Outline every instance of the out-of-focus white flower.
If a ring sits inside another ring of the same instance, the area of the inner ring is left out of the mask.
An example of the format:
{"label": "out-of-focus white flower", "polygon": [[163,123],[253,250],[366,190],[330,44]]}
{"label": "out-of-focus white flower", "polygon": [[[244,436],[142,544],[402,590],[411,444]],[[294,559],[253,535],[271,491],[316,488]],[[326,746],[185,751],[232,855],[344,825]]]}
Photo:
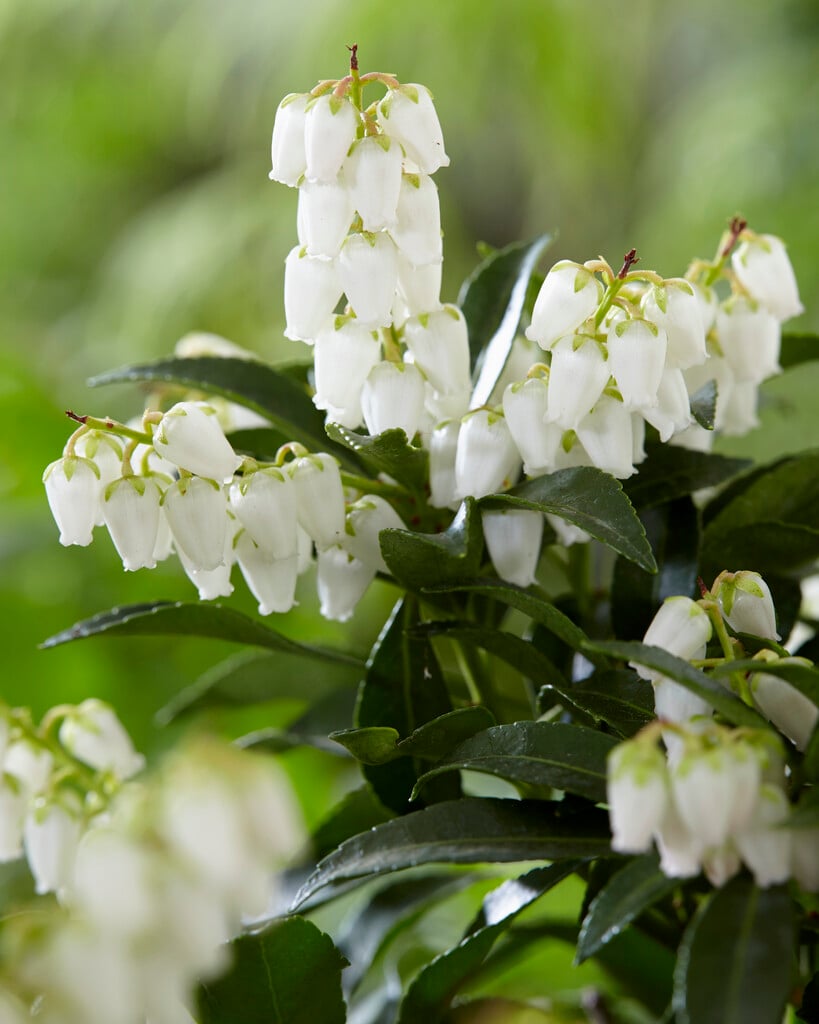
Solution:
{"label": "out-of-focus white flower", "polygon": [[228,442],[220,425],[214,407],[202,402],[179,402],[164,414],[153,435],[153,447],[160,457],[195,475],[222,483],[229,482],[241,461]]}
{"label": "out-of-focus white flower", "polygon": [[728,841],[719,848],[712,848],[703,852],[702,859],[702,866],[708,880],[716,887],[721,887],[739,872],[741,865],[740,857],[732,842]]}
{"label": "out-of-focus white flower", "polygon": [[791,830],[780,827],[790,814],[790,804],[784,792],[776,786],[762,785],[755,805],[753,818],[735,836],[734,840],[743,860],[753,874],[756,884],[763,888],[786,881],[791,875]]}
{"label": "out-of-focus white flower", "polygon": [[803,313],[804,307],[799,299],[798,288],[794,272],[784,244],[780,238],[772,235],[756,235],[743,241],[732,256],[732,265],[738,279],[752,297],[763,304],[778,320],[783,321]]}
{"label": "out-of-focus white flower", "polygon": [[781,328],[778,320],[762,306],[743,298],[735,297],[722,306],[718,311],[716,325],[719,343],[726,361],[738,382],[751,381],[758,384],[771,376],[781,372],[779,361],[781,341]]}
{"label": "out-of-focus white flower", "polygon": [[406,529],[406,525],[392,506],[378,495],[364,495],[348,509],[345,532],[340,541],[340,545],[358,560],[384,573],[389,571],[381,553],[379,541],[380,532],[385,529]]}
{"label": "out-of-focus white flower", "polygon": [[225,545],[228,528],[227,499],[224,488],[213,481],[202,477],[182,478],[168,488],[163,497],[162,504],[173,535],[175,544],[187,557],[192,567],[198,570],[211,570],[225,564]]}
{"label": "out-of-focus white flower", "polygon": [[317,562],[317,586],[322,616],[332,621],[346,622],[350,619],[358,602],[374,578],[376,571],[375,565],[360,561],[339,545],[319,551]]}
{"label": "out-of-focus white flower", "polygon": [[320,331],[334,312],[343,291],[336,260],[308,255],[304,246],[296,245],[289,253],[285,261],[284,294],[284,304],[286,324],[285,336],[292,340],[299,340],[312,344]]}
{"label": "out-of-focus white flower", "polygon": [[155,553],[157,538],[162,512],[160,506],[162,490],[154,476],[145,477],[132,475],[113,481],[105,490],[102,504],[105,521],[114,544],[126,571],[134,571],[140,568],[154,568],[156,564]]}
{"label": "out-of-focus white flower", "polygon": [[23,853],[23,830],[27,804],[27,794],[25,788],[15,776],[10,777],[4,773],[0,777],[0,864],[17,859]]}
{"label": "out-of-focus white flower", "polygon": [[321,550],[337,543],[344,532],[345,518],[345,505],[339,465],[331,455],[323,453],[301,456],[288,465],[288,471],[295,486],[298,521]]}
{"label": "out-of-focus white flower", "polygon": [[675,804],[685,825],[699,840],[704,848],[720,847],[726,842],[734,827],[745,825],[756,802],[759,783],[759,770],[752,757],[739,758],[726,744],[707,749],[696,749],[685,754],[671,770],[671,781]]}
{"label": "out-of-focus white flower", "polygon": [[657,394],[665,365],[667,341],[665,330],[648,320],[626,319],[617,323],[609,333],[607,339],[608,358],[611,372],[615,379],[624,403],[628,409],[640,409],[657,405]]}
{"label": "out-of-focus white flower", "polygon": [[54,767],[54,758],[49,751],[26,738],[21,738],[10,743],[6,751],[3,770],[7,775],[13,776],[26,798],[31,799],[44,792],[49,785]]}
{"label": "out-of-focus white flower", "polygon": [[273,557],[279,559],[288,558],[297,553],[297,508],[296,491],[291,478],[284,470],[271,467],[266,467],[237,479],[230,487],[230,506],[245,529],[259,547]]}
{"label": "out-of-focus white flower", "polygon": [[781,639],[776,629],[776,616],[772,597],[769,587],[759,573],[745,570],[734,573],[723,571],[715,582],[712,591],[717,598],[725,618],[734,630],[777,641]]}
{"label": "out-of-focus white flower", "polygon": [[391,89],[378,105],[377,112],[378,121],[385,133],[400,143],[408,158],[425,174],[432,174],[442,166],[448,166],[449,159],[445,152],[441,126],[429,90],[421,84],[402,84],[396,89]]}
{"label": "out-of-focus white flower", "polygon": [[669,365],[681,369],[700,364],[706,361],[706,330],[702,307],[693,285],[682,279],[667,279],[662,286],[653,286],[646,293],[642,301],[643,315],[663,330],[667,337],[667,359]]}
{"label": "out-of-focus white flower", "polygon": [[64,546],[76,545],[88,546],[93,538],[93,530],[98,518],[101,485],[99,469],[91,460],[73,456],[66,456],[49,464],[44,472],[43,480],[50,509],[60,532],[59,542]]}
{"label": "out-of-focus white flower", "polygon": [[391,323],[391,311],[397,286],[398,268],[396,247],[389,235],[382,232],[375,234],[356,233],[349,236],[342,247],[339,259],[339,276],[342,288],[361,326],[368,328],[386,326]]}
{"label": "out-of-focus white flower", "polygon": [[546,276],[539,292],[533,311],[531,324],[526,331],[526,337],[537,342],[544,350],[550,350],[558,340],[575,331],[595,312],[602,298],[602,285],[592,273],[581,265],[568,261],[561,261],[554,265]]}
{"label": "out-of-focus white flower", "polygon": [[97,699],[88,699],[75,707],[64,718],[59,730],[59,740],[63,747],[77,759],[99,771],[109,771],[126,780],[143,768],[145,759],[135,751],[130,737],[110,705]]}
{"label": "out-of-focus white flower", "polygon": [[326,94],[309,102],[305,118],[305,130],[304,134],[306,167],[305,174],[309,181],[330,182],[336,178],[355,139],[360,117],[348,97],[339,97],[332,94]]}
{"label": "out-of-focus white flower", "polygon": [[535,573],[539,559],[544,525],[543,513],[531,510],[507,508],[500,510],[482,512],[482,523],[484,536],[493,566],[501,579],[525,588],[535,582]]}
{"label": "out-of-focus white flower", "polygon": [[275,117],[271,143],[271,155],[272,169],[268,175],[271,179],[293,187],[297,185],[306,168],[305,139],[305,127],[306,109],[308,98],[307,94],[289,94],[280,103]]}
{"label": "out-of-focus white flower", "polygon": [[385,135],[365,137],[354,143],[344,168],[351,204],[360,217],[364,231],[375,232],[394,225],[402,181],[402,155],[400,145]]}
{"label": "out-of-focus white flower", "polygon": [[403,327],[404,339],[416,365],[423,371],[433,388],[443,394],[464,393],[469,391],[470,383],[469,346],[466,322],[458,306],[448,304],[436,311],[420,314],[407,320]]}
{"label": "out-of-focus white flower", "polygon": [[508,488],[517,478],[520,468],[520,456],[502,413],[480,409],[469,414],[463,419],[457,445],[455,469],[456,496],[462,498],[470,495],[477,498]]}
{"label": "out-of-focus white flower", "polygon": [[701,869],[701,862],[703,851],[703,843],[699,836],[689,830],[683,821],[672,797],[667,803],[661,823],[655,834],[655,838],[660,856],[660,867],[665,876],[685,878],[697,876]]}
{"label": "out-of-focus white flower", "polygon": [[760,711],[786,736],[793,741],[798,750],[804,751],[819,720],[819,707],[785,680],[764,672],[751,674],[750,686],[753,699]]}
{"label": "out-of-focus white flower", "polygon": [[329,419],[349,428],[356,428],[362,423],[361,392],[369,373],[381,357],[381,343],[377,332],[362,327],[356,319],[328,324],[317,336],[314,351],[314,366],[316,393],[313,400],[317,408],[327,411]]}
{"label": "out-of-focus white flower", "polygon": [[442,263],[443,250],[438,189],[431,178],[426,175],[406,175],[402,177],[398,198],[395,223],[390,229],[390,233],[401,255],[414,267]]}
{"label": "out-of-focus white flower", "polygon": [[591,410],[599,399],[609,379],[611,368],[595,338],[577,335],[564,337],[553,346],[549,380],[549,402],[545,421],[557,423],[565,430],[576,429],[578,424]]}
{"label": "out-of-focus white flower", "polygon": [[653,834],[659,829],[666,813],[669,801],[669,789],[668,776],[664,757],[655,744],[639,741],[628,741],[617,746],[609,753],[607,761],[607,797],[612,835],[612,849],[625,853],[642,853],[650,848]]}
{"label": "out-of-focus white flower", "polygon": [[414,364],[381,361],[375,365],[369,374],[362,389],[361,403],[364,419],[370,435],[377,435],[388,429],[403,429],[410,442],[420,427],[424,411],[425,383],[422,373]]}
{"label": "out-of-focus white flower", "polygon": [[178,340],[174,348],[174,354],[181,358],[217,357],[228,358],[236,358],[246,360],[256,360],[257,356],[252,352],[221,336],[210,332],[194,331],[186,334]]}

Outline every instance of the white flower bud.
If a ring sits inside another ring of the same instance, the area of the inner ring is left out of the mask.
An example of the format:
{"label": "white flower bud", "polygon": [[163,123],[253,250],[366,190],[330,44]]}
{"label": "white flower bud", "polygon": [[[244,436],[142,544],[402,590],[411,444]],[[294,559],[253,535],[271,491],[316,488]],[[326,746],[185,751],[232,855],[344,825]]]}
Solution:
{"label": "white flower bud", "polygon": [[42,747],[26,739],[21,739],[13,742],[8,746],[3,766],[4,773],[15,778],[26,797],[33,798],[46,790],[50,783],[54,765],[54,759],[50,752]]}
{"label": "white flower bud", "polygon": [[351,146],[355,140],[359,121],[359,115],[349,98],[325,94],[309,104],[305,120],[305,136],[306,176],[310,181],[330,182],[336,178]]}
{"label": "white flower bud", "polygon": [[284,302],[286,323],[285,336],[292,340],[300,340],[312,344],[323,326],[332,315],[343,291],[336,261],[307,255],[302,246],[295,246],[285,259]]}
{"label": "white flower bud", "polygon": [[590,337],[580,335],[564,337],[553,346],[549,380],[549,402],[545,421],[559,424],[564,430],[575,429],[580,421],[589,413],[600,397],[609,380],[610,366],[596,341]]}
{"label": "white flower bud", "polygon": [[340,547],[336,546],[319,551],[318,562],[317,589],[320,601],[320,611],[323,617],[332,621],[346,622],[350,619],[358,602],[375,577],[376,569],[372,564],[365,564]]}
{"label": "white flower bud", "polygon": [[804,752],[819,719],[819,707],[785,680],[763,672],[751,674],[750,681],[751,694],[755,703],[764,716],[775,725],[777,729],[794,742],[797,749]]}
{"label": "white flower bud", "polygon": [[641,416],[658,430],[661,442],[665,443],[674,435],[686,429],[693,421],[685,377],[680,369],[666,365],[662,373],[656,395],[657,401],[655,405],[639,408]]}
{"label": "white flower bud", "polygon": [[378,571],[385,573],[390,572],[380,551],[379,534],[383,529],[406,529],[406,525],[392,506],[382,498],[376,495],[364,495],[348,510],[345,532],[340,541],[341,546],[350,554],[366,565],[372,566]]}
{"label": "white flower bud", "polygon": [[753,874],[756,884],[763,888],[784,882],[791,876],[791,830],[779,827],[787,818],[791,809],[786,795],[780,788],[766,784],[760,788],[752,821],[734,836],[734,841],[745,863]]}
{"label": "white flower bud", "polygon": [[129,736],[110,705],[97,699],[87,699],[70,711],[60,725],[59,738],[61,745],[74,757],[98,771],[111,772],[123,779],[130,778],[144,767],[144,758],[135,751]]}
{"label": "white flower bud", "polygon": [[508,488],[517,478],[521,465],[518,451],[502,413],[480,409],[464,417],[458,439],[455,468],[456,494],[460,499],[469,495],[478,498]]}
{"label": "white flower bud", "polygon": [[184,335],[174,346],[174,354],[181,358],[198,358],[204,356],[214,356],[224,358],[234,358],[246,360],[256,360],[257,356],[252,352],[221,336],[210,332],[194,331]]}
{"label": "white flower bud", "polygon": [[[644,644],[658,647],[684,660],[697,660],[704,657],[706,644],[711,637],[712,629],[707,612],[697,603],[685,596],[673,596],[665,600],[654,617],[643,639]],[[630,663],[642,678],[651,680],[660,677],[660,673],[637,664]]]}
{"label": "white flower bud", "polygon": [[505,509],[494,511],[482,511],[482,521],[484,536],[491,561],[499,578],[525,588],[535,582],[535,573],[539,559],[544,525],[544,516],[540,512],[523,509]]}
{"label": "white flower bud", "polygon": [[228,527],[227,500],[223,487],[204,477],[178,479],[164,494],[162,504],[177,548],[187,556],[192,568],[199,570],[211,570],[225,564],[225,546]]}
{"label": "white flower bud", "polygon": [[718,310],[716,327],[720,345],[726,361],[738,382],[749,381],[758,383],[780,372],[779,357],[781,341],[781,331],[779,321],[764,308],[741,298],[735,298]]}
{"label": "white flower bud", "polygon": [[328,419],[350,428],[357,428],[362,423],[361,392],[368,375],[381,357],[381,343],[377,333],[360,326],[357,320],[345,320],[338,325],[329,324],[317,336],[314,351],[314,368],[316,393],[313,400],[316,407],[328,411]]}
{"label": "white flower bud", "polygon": [[617,323],[608,335],[607,346],[610,369],[627,409],[640,409],[657,405],[657,395],[665,363],[667,343],[665,331],[648,320],[624,319]]}
{"label": "white flower bud", "polygon": [[271,143],[271,155],[272,169],[269,174],[270,178],[292,187],[297,185],[306,168],[305,141],[305,121],[308,96],[304,94],[289,94],[280,103],[275,117]]}
{"label": "white flower bud", "polygon": [[224,435],[214,408],[203,402],[179,402],[164,414],[153,436],[153,445],[157,454],[180,468],[198,476],[222,483],[230,481],[241,460],[235,453]]}
{"label": "white flower bud", "polygon": [[549,389],[547,381],[541,377],[533,377],[507,386],[503,394],[503,409],[507,424],[523,461],[525,475],[538,476],[554,468],[564,429],[557,424],[545,422],[549,398]]}
{"label": "white flower bud", "polygon": [[10,777],[4,773],[0,775],[0,864],[18,859],[23,853],[23,830],[27,804],[27,791],[16,776]]}
{"label": "white flower bud", "polygon": [[441,126],[429,90],[419,84],[403,84],[396,89],[391,89],[378,106],[377,116],[379,123],[386,134],[400,143],[408,158],[426,174],[433,174],[440,166],[448,166],[449,159],[445,152]]}
{"label": "white flower bud", "polygon": [[297,220],[299,241],[309,256],[332,258],[338,255],[350,227],[354,211],[349,191],[342,177],[328,183],[306,182],[299,188]]}
{"label": "white flower bud", "polygon": [[781,638],[776,629],[776,618],[772,596],[768,585],[758,573],[744,570],[734,573],[724,571],[718,577],[712,590],[717,598],[725,618],[731,627],[737,632],[748,633],[762,638],[779,641]]}
{"label": "white flower bud", "polygon": [[245,475],[234,482],[230,489],[230,506],[250,536],[262,550],[275,558],[282,559],[295,555],[297,550],[297,512],[296,491],[289,475],[282,470],[270,467]]}
{"label": "white flower bud", "polygon": [[121,558],[125,571],[134,571],[141,568],[154,568],[157,562],[154,555],[161,518],[160,504],[162,491],[154,477],[128,476],[114,481],[105,490],[103,501],[104,518],[115,547]]}
{"label": "white flower bud", "polygon": [[385,233],[373,234],[354,234],[349,236],[342,247],[339,259],[339,274],[342,287],[360,325],[367,328],[385,326],[391,324],[391,310],[397,286],[397,251],[391,238]]}
{"label": "white flower bud", "polygon": [[655,745],[639,741],[628,741],[617,746],[609,754],[607,760],[607,798],[612,836],[612,850],[624,853],[638,853],[647,851],[651,847],[652,836],[661,825],[669,803],[668,776],[664,757]]}
{"label": "white flower bud", "polygon": [[604,394],[599,399],[592,410],[577,423],[576,430],[579,439],[594,465],[620,479],[629,478],[635,471],[633,463],[633,438],[632,415],[623,402]]}
{"label": "white flower bud", "polygon": [[366,137],[354,143],[344,169],[348,184],[352,206],[360,215],[364,231],[376,232],[395,223],[402,178],[402,155],[400,145],[384,135]]}
{"label": "white flower bud", "polygon": [[414,266],[402,253],[399,248],[398,259],[398,293],[405,306],[405,319],[416,314],[437,310],[441,307],[440,297],[442,274],[442,261],[421,266]]}
{"label": "white flower bud", "polygon": [[399,251],[412,266],[419,266],[442,263],[443,251],[439,197],[437,187],[428,175],[406,175],[402,177],[397,203],[396,222],[390,229],[390,233]]}
{"label": "white flower bud", "polygon": [[398,428],[404,430],[410,442],[420,427],[424,411],[425,385],[423,376],[418,368],[412,364],[383,361],[375,365],[368,376],[362,390],[361,402],[364,419],[370,435],[377,435],[388,429]]}
{"label": "white flower bud", "polygon": [[466,322],[460,309],[456,305],[446,304],[439,310],[410,318],[403,327],[404,339],[416,365],[423,371],[433,388],[443,394],[462,393],[470,389],[470,354]]}
{"label": "white flower bud", "polygon": [[584,267],[570,261],[561,261],[553,266],[546,276],[535,303],[530,326],[526,331],[526,337],[536,342],[545,350],[551,349],[558,340],[573,332],[595,312],[602,298],[602,286],[596,277]]}
{"label": "white flower bud", "polygon": [[298,521],[321,550],[337,543],[344,532],[345,518],[345,505],[339,465],[331,455],[323,453],[302,456],[289,464],[288,469],[296,491],[296,504]]}
{"label": "white flower bud", "polygon": [[455,474],[455,467],[458,438],[461,426],[460,419],[442,423],[435,427],[429,441],[429,453],[430,505],[437,508],[454,507],[460,500],[456,497]]}
{"label": "white flower bud", "polygon": [[66,894],[72,881],[76,854],[82,830],[79,801],[75,798],[68,807],[69,794],[63,794],[60,802],[43,802],[29,811],[24,826],[24,840],[26,856],[35,882],[36,893],[42,894],[54,891],[61,900]]}
{"label": "white flower bud", "polygon": [[82,458],[67,456],[50,464],[44,472],[43,479],[51,512],[60,531],[60,543],[64,546],[76,545],[86,546],[91,543],[100,505],[100,471],[92,461]]}
{"label": "white flower bud", "polygon": [[264,616],[274,613],[284,613],[290,610],[295,603],[295,591],[298,574],[298,557],[295,551],[289,557],[277,558],[256,544],[248,531],[242,531],[238,536],[235,547],[236,558],[249,589],[258,602],[259,613]]}
{"label": "white flower bud", "polygon": [[753,298],[762,303],[778,320],[783,321],[802,313],[804,309],[799,297],[797,284],[793,269],[782,240],[772,235],[758,235],[744,241],[732,255],[732,266],[740,282]]}
{"label": "white flower bud", "polygon": [[667,337],[667,358],[670,366],[682,369],[703,363],[706,358],[706,331],[700,302],[691,283],[682,279],[667,279],[662,286],[653,286],[646,293],[641,303],[644,316],[664,331]]}

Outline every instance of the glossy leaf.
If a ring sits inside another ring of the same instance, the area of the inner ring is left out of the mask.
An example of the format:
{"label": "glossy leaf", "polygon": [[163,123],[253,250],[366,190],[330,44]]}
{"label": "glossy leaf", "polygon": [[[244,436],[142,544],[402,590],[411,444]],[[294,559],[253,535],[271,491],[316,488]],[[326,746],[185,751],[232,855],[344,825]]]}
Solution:
{"label": "glossy leaf", "polygon": [[302,888],[294,903],[295,908],[326,885],[380,874],[428,863],[448,863],[511,862],[523,860],[559,860],[569,858],[589,859],[609,854],[610,837],[607,813],[585,805],[580,809],[566,802],[524,801],[489,798],[465,798],[441,802],[392,820],[346,842],[322,861]]}
{"label": "glossy leaf", "polygon": [[639,467],[639,472],[623,483],[623,490],[637,509],[646,508],[688,495],[699,489],[719,485],[746,469],[752,464],[747,459],[733,458],[709,452],[703,452],[667,444],[647,445],[647,458]]}
{"label": "glossy leaf", "polygon": [[787,333],[782,335],[779,362],[783,370],[819,359],[819,335],[812,333]]}
{"label": "glossy leaf", "polygon": [[369,786],[363,785],[344,796],[318,825],[311,836],[311,846],[314,857],[321,859],[330,853],[348,839],[386,821],[391,817],[390,813],[377,798]]}
{"label": "glossy leaf", "polygon": [[256,360],[204,356],[195,358],[168,358],[153,363],[127,366],[101,374],[88,381],[91,387],[114,383],[147,381],[180,385],[218,395],[263,415],[290,440],[299,442],[312,451],[329,451],[346,464],[360,467],[360,463],[349,450],[328,440],[325,432],[324,415],[315,408],[306,388],[293,375]]}
{"label": "glossy leaf", "polygon": [[680,886],[680,880],[666,877],[660,869],[657,855],[652,852],[632,860],[612,877],[592,901],[583,921],[578,938],[576,962],[580,963],[592,956],[607,943],[625,930],[630,923],[648,908]]}
{"label": "glossy leaf", "polygon": [[[562,696],[557,696],[570,708],[574,707],[597,723],[605,723],[622,737],[632,736],[654,718],[654,695],[652,685],[632,671],[611,670],[598,672],[564,690]],[[551,698],[556,692],[548,684],[543,689]]]}
{"label": "glossy leaf", "polygon": [[608,641],[594,641],[589,644],[591,649],[626,661],[633,662],[657,671],[679,683],[706,701],[735,725],[742,725],[754,728],[766,728],[767,724],[761,716],[727,690],[718,682],[685,661],[657,647],[636,642]]}
{"label": "glossy leaf", "polygon": [[412,491],[424,493],[428,480],[428,451],[424,448],[416,448],[408,443],[405,432],[400,429],[391,429],[374,436],[361,434],[334,423],[326,425],[326,434],[337,443],[356,453],[374,473],[385,473]]}
{"label": "glossy leaf", "polygon": [[505,366],[524,310],[530,278],[542,254],[551,243],[553,236],[546,234],[528,243],[514,243],[489,255],[464,282],[458,300],[468,326],[471,360],[474,369],[475,383],[470,407],[474,409],[487,403]]}
{"label": "glossy leaf", "polygon": [[567,723],[529,722],[524,721],[490,728],[466,740],[421,777],[418,786],[445,772],[462,769],[494,775],[518,785],[550,787],[571,792],[596,802],[606,800],[606,757],[618,741],[606,734]]}
{"label": "glossy leaf", "polygon": [[523,508],[556,514],[584,530],[595,538],[649,572],[656,571],[656,565],[642,525],[620,482],[610,475],[592,467],[574,467],[525,481],[505,493],[489,496],[480,501],[481,508],[495,509],[508,507]]}
{"label": "glossy leaf", "polygon": [[427,760],[436,760],[448,753],[465,739],[495,724],[494,715],[481,705],[453,710],[422,725],[401,741],[397,730],[387,727],[371,727],[334,733],[332,739],[346,747],[357,759],[367,764],[380,764],[402,756],[411,756]]}
{"label": "glossy leaf", "polygon": [[734,672],[754,672],[763,671],[767,674],[783,679],[819,707],[819,670],[789,659],[768,663],[752,659],[743,659],[738,661],[724,662],[713,669],[715,676],[727,676]]}
{"label": "glossy leaf", "polygon": [[781,1020],[790,989],[793,966],[794,926],[791,901],[786,885],[759,890],[747,876],[738,876],[721,889],[714,891],[702,905],[687,930],[678,953],[673,1004],[680,1024],[768,1024]]}
{"label": "glossy leaf", "polygon": [[397,1024],[416,1024],[420,1021],[430,1024],[441,1022],[458,989],[479,969],[495,942],[521,912],[533,904],[556,885],[575,871],[580,863],[570,861],[535,869],[518,878],[507,881],[487,895],[477,921],[460,944],[437,957],[417,975],[410,985],[400,1008]]}
{"label": "glossy leaf", "polygon": [[717,396],[717,388],[715,380],[706,382],[690,399],[691,412],[696,422],[702,427],[713,431],[715,419]]}
{"label": "glossy leaf", "polygon": [[341,986],[341,972],[346,962],[327,935],[310,922],[299,916],[272,925],[262,933],[243,936],[231,943],[232,965],[226,974],[214,981],[201,985],[198,995],[198,1020],[203,1024],[317,1024],[344,1024],[346,1013]]}
{"label": "glossy leaf", "polygon": [[439,534],[423,534],[389,528],[380,533],[380,542],[382,554],[390,570],[398,581],[409,589],[419,591],[424,588],[467,581],[477,576],[483,549],[483,537],[480,514],[472,498],[466,498],[447,531]]}

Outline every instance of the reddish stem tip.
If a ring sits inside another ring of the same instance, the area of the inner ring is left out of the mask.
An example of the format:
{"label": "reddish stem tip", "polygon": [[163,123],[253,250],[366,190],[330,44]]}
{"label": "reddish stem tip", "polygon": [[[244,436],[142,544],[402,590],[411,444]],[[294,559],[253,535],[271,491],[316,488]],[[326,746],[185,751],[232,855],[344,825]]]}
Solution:
{"label": "reddish stem tip", "polygon": [[346,46],[350,53],[350,68],[351,72],[355,72],[359,70],[358,60],[357,56],[358,44],[354,44],[351,46]]}
{"label": "reddish stem tip", "polygon": [[722,259],[727,258],[737,241],[740,234],[744,231],[747,226],[747,220],[740,217],[734,217],[730,223],[730,236],[721,254]]}
{"label": "reddish stem tip", "polygon": [[623,265],[618,274],[618,279],[624,279],[632,266],[640,261],[636,254],[636,249],[633,248],[625,254]]}
{"label": "reddish stem tip", "polygon": [[707,598],[710,593],[702,577],[698,575],[697,580],[697,584],[701,594],[702,598]]}
{"label": "reddish stem tip", "polygon": [[88,416],[81,416],[75,413],[71,410],[66,410],[66,416],[71,419],[81,424],[86,424]]}

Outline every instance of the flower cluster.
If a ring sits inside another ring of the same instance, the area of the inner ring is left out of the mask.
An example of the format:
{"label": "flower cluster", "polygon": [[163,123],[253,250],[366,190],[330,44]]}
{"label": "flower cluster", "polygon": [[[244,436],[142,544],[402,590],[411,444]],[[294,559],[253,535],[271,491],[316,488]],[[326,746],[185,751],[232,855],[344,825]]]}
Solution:
{"label": "flower cluster", "polygon": [[25,1021],[33,1004],[44,1024],[127,1024],[146,1019],[155,1024],[190,1022],[190,997],[198,981],[225,968],[228,940],[238,933],[243,917],[264,913],[273,894],[273,869],[300,847],[304,832],[287,785],[264,760],[213,741],[199,740],[172,754],[161,770],[147,780],[123,782],[143,765],[111,709],[97,700],[74,707],[55,708],[36,731],[27,712],[18,709],[5,715],[10,741],[4,757],[3,860],[13,859],[23,851],[9,821],[21,822],[25,852],[39,894],[54,892],[59,902],[33,918],[24,914],[7,930],[4,980],[10,991],[0,993],[0,1008],[9,1022]]}
{"label": "flower cluster", "polygon": [[[792,809],[786,790],[788,779],[783,741],[773,730],[729,729],[713,721],[711,704],[660,672],[632,663],[639,674],[653,684],[657,721],[610,753],[608,769],[608,797],[614,849],[626,853],[645,852],[655,840],[660,853],[662,870],[671,877],[690,877],[704,870],[713,885],[722,885],[745,864],[762,887],[794,877],[806,891],[819,891],[819,828],[785,828]],[[727,654],[733,646],[725,624],[737,635],[750,634],[763,641],[778,642],[775,610],[768,585],[756,572],[722,572],[702,603],[681,596],[666,599],[645,634],[644,642],[691,662],[705,659],[707,645],[716,631]],[[740,677],[741,695],[756,707],[797,750],[804,751],[819,719],[819,708],[786,680],[763,670],[773,662],[810,664],[803,659],[783,658],[768,648],[756,653],[760,670]]]}

